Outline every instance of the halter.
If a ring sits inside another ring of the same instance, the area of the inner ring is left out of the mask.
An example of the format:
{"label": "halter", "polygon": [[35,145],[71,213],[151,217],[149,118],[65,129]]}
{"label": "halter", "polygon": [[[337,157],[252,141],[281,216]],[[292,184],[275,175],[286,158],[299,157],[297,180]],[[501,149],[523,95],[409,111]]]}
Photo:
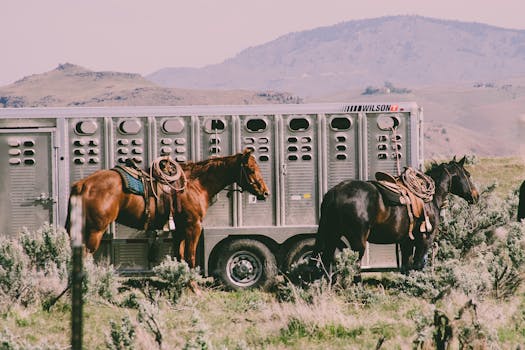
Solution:
{"label": "halter", "polygon": [[[471,195],[472,197],[472,188],[471,184],[464,171],[464,169],[461,169],[456,162],[452,164],[459,172],[463,178],[467,184],[469,192]],[[451,182],[449,188],[449,193],[452,181],[452,177],[446,168],[445,167],[446,172],[451,176]]]}
{"label": "halter", "polygon": [[239,177],[237,182],[241,188],[232,189],[228,190],[229,195],[233,192],[237,192],[242,193],[246,190],[240,185],[242,179],[244,179],[246,184],[250,185],[253,188],[256,182],[254,181],[250,181],[250,179],[245,169],[246,165],[245,163],[241,161],[240,172]]}
{"label": "halter", "polygon": [[[457,163],[450,164],[455,167],[462,175],[457,175],[459,176],[463,176],[467,184],[469,192],[472,196],[472,186],[463,169],[460,168],[457,164]],[[453,176],[448,170],[445,163],[443,167],[443,168],[447,174],[449,176],[450,180],[448,188],[447,193],[451,193],[452,182],[453,180]],[[446,198],[443,202],[442,206],[439,208],[443,208],[447,206],[448,206],[448,201]]]}

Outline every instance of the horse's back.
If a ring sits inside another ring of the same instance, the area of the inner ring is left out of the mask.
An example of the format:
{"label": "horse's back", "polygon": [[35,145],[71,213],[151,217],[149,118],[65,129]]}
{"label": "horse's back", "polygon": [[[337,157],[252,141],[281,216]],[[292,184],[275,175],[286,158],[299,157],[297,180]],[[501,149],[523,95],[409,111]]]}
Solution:
{"label": "horse's back", "polygon": [[379,197],[380,195],[377,189],[372,183],[358,180],[345,180],[334,186],[327,192],[323,198],[323,205],[335,209],[343,209],[346,207],[351,207],[355,206],[357,207],[375,205],[378,203]]}
{"label": "horse's back", "polygon": [[321,216],[319,222],[319,232],[326,231],[335,231],[342,232],[345,227],[354,226],[365,226],[374,221],[380,208],[380,195],[376,187],[372,184],[368,182],[357,180],[345,180],[334,186],[324,195],[321,207]]}

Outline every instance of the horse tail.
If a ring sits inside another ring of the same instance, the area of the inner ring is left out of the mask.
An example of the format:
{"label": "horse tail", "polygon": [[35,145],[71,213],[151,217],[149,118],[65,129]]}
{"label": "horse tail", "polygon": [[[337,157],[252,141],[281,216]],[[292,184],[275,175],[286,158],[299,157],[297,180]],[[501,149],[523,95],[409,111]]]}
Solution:
{"label": "horse tail", "polygon": [[70,234],[71,222],[71,209],[72,205],[71,200],[72,196],[79,196],[83,194],[85,190],[85,187],[83,181],[78,181],[72,185],[70,190],[70,194],[68,204],[67,215],[65,223],[65,228],[69,235]]}
{"label": "horse tail", "polygon": [[313,254],[314,257],[321,256],[324,264],[331,262],[331,253],[325,251],[336,243],[332,240],[337,240],[336,233],[334,230],[333,225],[336,213],[334,206],[336,191],[330,190],[324,195],[321,207],[321,211],[318,228],[316,236]]}
{"label": "horse tail", "polygon": [[520,221],[523,219],[525,219],[525,181],[523,181],[520,187],[519,192],[519,202],[518,207],[517,220]]}

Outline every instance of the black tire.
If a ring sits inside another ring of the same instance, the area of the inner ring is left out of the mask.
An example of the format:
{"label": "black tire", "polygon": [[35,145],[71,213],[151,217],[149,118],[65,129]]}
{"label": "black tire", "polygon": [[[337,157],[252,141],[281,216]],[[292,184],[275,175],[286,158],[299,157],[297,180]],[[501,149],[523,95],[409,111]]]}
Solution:
{"label": "black tire", "polygon": [[267,290],[274,281],[277,274],[276,258],[271,252],[266,245],[258,241],[249,239],[238,239],[230,242],[220,249],[216,267],[215,274],[228,289],[237,290],[257,288]]}
{"label": "black tire", "polygon": [[293,244],[286,255],[283,266],[285,271],[290,272],[292,265],[300,262],[308,260],[312,255],[315,243],[315,238],[306,238],[308,239],[303,239]]}

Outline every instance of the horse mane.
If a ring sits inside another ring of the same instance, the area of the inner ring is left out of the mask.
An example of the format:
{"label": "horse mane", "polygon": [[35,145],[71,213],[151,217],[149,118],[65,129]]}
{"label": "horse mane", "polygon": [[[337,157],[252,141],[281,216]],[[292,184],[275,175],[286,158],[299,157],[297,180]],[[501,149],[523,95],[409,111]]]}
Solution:
{"label": "horse mane", "polygon": [[456,161],[455,160],[456,156],[454,156],[452,160],[448,162],[445,161],[441,163],[439,163],[435,160],[432,160],[427,169],[425,172],[425,174],[429,175],[429,174],[433,173],[438,170],[440,170],[446,167],[446,165],[450,164],[453,162],[455,163]]}
{"label": "horse mane", "polygon": [[441,168],[447,163],[438,163],[434,160],[432,160],[432,161],[425,172],[425,174],[429,175],[429,174],[433,173],[440,168]]}
{"label": "horse mane", "polygon": [[229,163],[236,158],[238,158],[240,154],[234,154],[234,155],[212,158],[207,159],[196,162],[188,162],[180,163],[181,167],[187,172],[191,174],[189,177],[191,180],[197,178],[203,174],[213,170],[213,169],[218,167],[222,167]]}

